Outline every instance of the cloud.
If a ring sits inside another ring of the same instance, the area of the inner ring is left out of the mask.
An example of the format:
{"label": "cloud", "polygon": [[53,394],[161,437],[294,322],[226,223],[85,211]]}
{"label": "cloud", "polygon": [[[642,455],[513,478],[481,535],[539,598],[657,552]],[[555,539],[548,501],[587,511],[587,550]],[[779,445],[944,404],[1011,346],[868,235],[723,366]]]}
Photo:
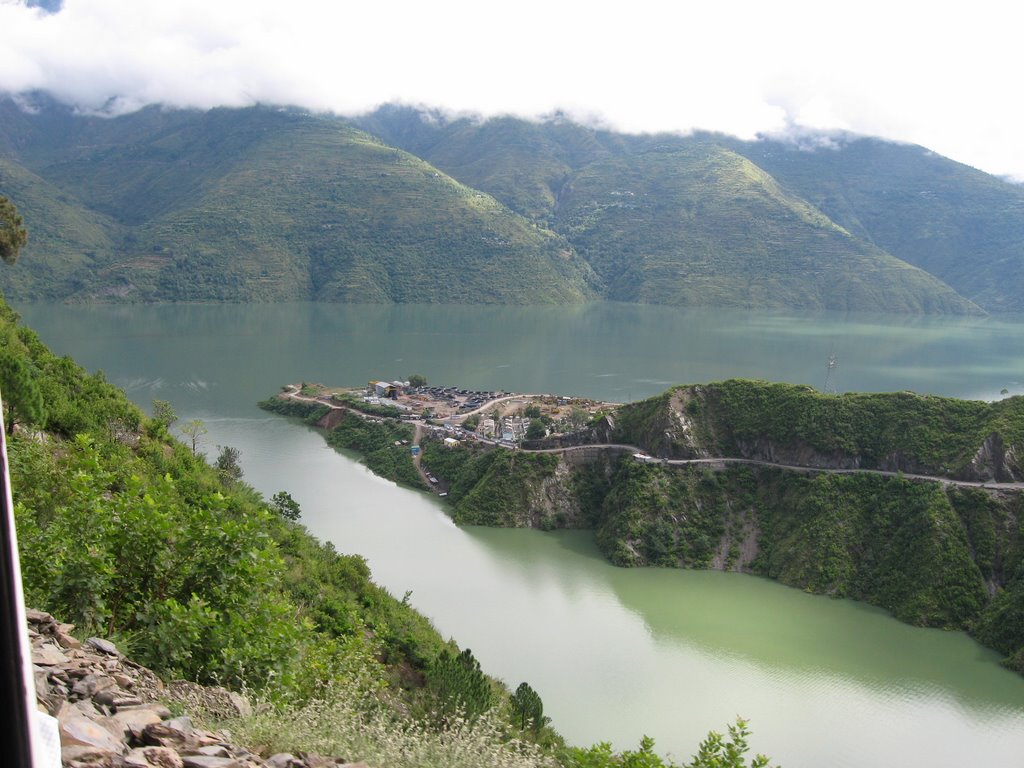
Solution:
{"label": "cloud", "polygon": [[15,93],[40,88],[84,110],[129,110],[151,103],[200,108],[274,102],[351,115],[393,101],[489,115],[506,114],[534,117],[558,111],[634,132],[715,129],[744,137],[796,127],[857,132],[916,143],[988,171],[1024,179],[1024,109],[1016,95],[1017,42],[1002,5],[986,0],[948,11],[933,3],[924,16],[911,5],[865,0],[854,5],[788,0],[773,2],[667,3],[643,0],[601,6],[576,1],[483,3],[460,0],[348,4],[322,0],[67,0],[33,8],[23,0],[0,0],[0,90]]}

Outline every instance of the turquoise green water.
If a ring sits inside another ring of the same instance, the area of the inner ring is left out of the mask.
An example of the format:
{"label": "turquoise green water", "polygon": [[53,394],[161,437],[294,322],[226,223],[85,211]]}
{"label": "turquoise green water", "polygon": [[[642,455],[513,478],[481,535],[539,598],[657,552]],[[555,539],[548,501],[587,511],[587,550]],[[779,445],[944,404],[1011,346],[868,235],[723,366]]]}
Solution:
{"label": "turquoise green water", "polygon": [[586,533],[459,529],[432,497],[395,487],[330,449],[310,430],[256,410],[254,403],[290,380],[354,383],[421,372],[431,380],[475,387],[571,393],[615,400],[635,399],[659,392],[671,383],[705,381],[739,375],[824,385],[826,357],[838,355],[838,389],[911,389],[979,398],[1024,392],[1024,325],[1008,319],[967,320],[687,311],[604,304],[581,308],[343,307],[326,305],[109,307],[26,306],[18,310],[53,348],[104,372],[143,405],[157,397],[172,400],[183,418],[202,417],[210,430],[206,449],[228,444],[240,448],[247,479],[266,494],[288,489],[302,505],[304,522],[317,535],[368,558],[377,579],[398,596],[412,589],[412,602],[513,687],[526,679],[540,692],[556,726],[574,743],[610,739],[621,747],[634,745],[645,732],[678,758],[688,757],[703,734],[741,715],[752,719],[755,746],[786,766],[1020,766],[1024,752],[1024,679],[999,668],[993,655],[962,634],[910,628],[869,607],[804,594],[761,579],[730,574],[611,567],[600,558]]}

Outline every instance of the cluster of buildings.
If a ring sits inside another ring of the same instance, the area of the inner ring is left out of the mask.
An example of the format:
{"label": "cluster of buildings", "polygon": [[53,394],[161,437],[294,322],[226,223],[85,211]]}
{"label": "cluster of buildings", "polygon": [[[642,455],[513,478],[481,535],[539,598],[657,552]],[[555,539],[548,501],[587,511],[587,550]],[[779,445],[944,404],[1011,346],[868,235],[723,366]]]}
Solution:
{"label": "cluster of buildings", "polygon": [[508,442],[519,442],[524,439],[531,420],[528,418],[507,416],[499,419],[490,416],[486,416],[480,420],[476,431],[481,437]]}
{"label": "cluster of buildings", "polygon": [[503,392],[480,391],[447,387],[420,385],[414,386],[408,381],[379,381],[375,380],[368,383],[364,401],[373,404],[384,403],[412,413],[440,418],[467,413],[478,409],[495,399],[504,396]]}
{"label": "cluster of buildings", "polygon": [[399,395],[407,390],[410,386],[410,382],[394,381],[390,382],[384,381],[369,381],[367,391],[373,396],[379,399],[386,399],[397,400]]}

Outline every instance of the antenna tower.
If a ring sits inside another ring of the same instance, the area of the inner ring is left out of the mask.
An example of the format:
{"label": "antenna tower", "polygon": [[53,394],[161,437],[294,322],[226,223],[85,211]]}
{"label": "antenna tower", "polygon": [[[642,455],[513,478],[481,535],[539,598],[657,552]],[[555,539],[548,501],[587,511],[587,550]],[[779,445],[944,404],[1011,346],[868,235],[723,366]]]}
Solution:
{"label": "antenna tower", "polygon": [[838,359],[834,353],[829,355],[827,362],[827,370],[823,392],[826,394],[836,394],[836,389],[835,372],[838,366]]}

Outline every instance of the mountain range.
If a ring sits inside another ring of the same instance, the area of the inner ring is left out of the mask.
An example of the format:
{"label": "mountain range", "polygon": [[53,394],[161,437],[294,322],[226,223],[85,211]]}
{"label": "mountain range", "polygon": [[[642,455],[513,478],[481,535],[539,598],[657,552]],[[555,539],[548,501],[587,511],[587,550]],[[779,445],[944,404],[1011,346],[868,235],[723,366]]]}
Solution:
{"label": "mountain range", "polygon": [[558,116],[539,123],[503,117],[484,121],[391,105],[353,120],[273,107],[201,111],[149,108],[115,118],[87,117],[38,94],[29,101],[0,100],[0,193],[10,197],[23,215],[31,237],[18,264],[0,271],[0,288],[9,298],[93,301],[321,301],[527,304],[576,303],[599,299],[674,305],[940,313],[1024,311],[1024,189],[917,147],[861,137],[811,135],[785,140],[742,141],[718,134],[629,135],[574,123]]}

